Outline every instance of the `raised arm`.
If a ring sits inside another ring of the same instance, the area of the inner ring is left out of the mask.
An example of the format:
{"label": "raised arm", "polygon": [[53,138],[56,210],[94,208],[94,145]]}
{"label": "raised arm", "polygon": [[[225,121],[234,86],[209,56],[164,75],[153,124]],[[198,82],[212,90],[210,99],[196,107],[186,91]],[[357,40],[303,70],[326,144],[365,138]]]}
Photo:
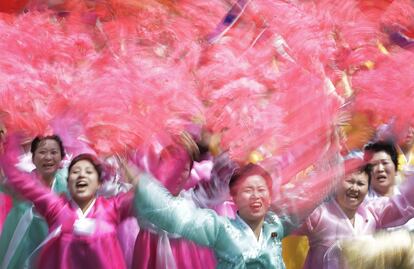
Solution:
{"label": "raised arm", "polygon": [[173,196],[155,180],[148,174],[139,175],[139,180],[137,185],[135,199],[135,205],[139,216],[146,219],[160,228],[170,233],[177,234],[199,244],[211,247],[215,245],[219,238],[220,234],[224,228],[225,219],[217,215],[214,211],[207,209],[202,209],[196,208],[193,204],[182,198]]}
{"label": "raised arm", "polygon": [[236,163],[231,160],[227,152],[224,152],[217,156],[214,160],[213,166],[209,180],[200,182],[192,191],[192,199],[199,207],[204,208],[212,208],[226,201],[229,197],[229,182],[232,175],[237,167]]}
{"label": "raised arm", "polygon": [[373,213],[377,220],[378,228],[399,226],[405,224],[409,220],[414,217],[414,171],[407,171],[406,176],[407,180],[402,184],[400,189],[401,193],[390,198],[385,197],[376,199],[371,201],[367,204],[367,208]]}
{"label": "raised arm", "polygon": [[53,222],[55,216],[58,214],[63,202],[60,197],[55,194],[38,180],[35,174],[31,173],[23,172],[17,169],[15,165],[18,163],[19,149],[17,138],[12,137],[5,143],[4,147],[5,153],[0,155],[0,165],[4,172],[6,178],[5,183],[9,187],[24,198],[33,202],[38,212],[46,218],[49,223]]}

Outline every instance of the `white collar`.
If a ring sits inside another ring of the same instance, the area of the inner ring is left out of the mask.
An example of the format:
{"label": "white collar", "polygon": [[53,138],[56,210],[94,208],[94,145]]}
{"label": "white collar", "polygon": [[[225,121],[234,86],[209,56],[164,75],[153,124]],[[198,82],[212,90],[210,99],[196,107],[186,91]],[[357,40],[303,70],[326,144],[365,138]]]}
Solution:
{"label": "white collar", "polygon": [[237,214],[236,215],[236,219],[243,227],[246,232],[248,237],[249,237],[249,241],[251,241],[253,245],[254,246],[259,247],[262,245],[263,241],[263,225],[260,231],[259,237],[257,240],[256,236],[253,231],[247,223]]}
{"label": "white collar", "polygon": [[96,198],[94,198],[94,199],[90,205],[88,207],[84,213],[82,210],[75,201],[71,200],[72,206],[76,209],[76,213],[79,219],[81,219],[86,218],[86,217],[89,213],[93,207],[96,201]]}

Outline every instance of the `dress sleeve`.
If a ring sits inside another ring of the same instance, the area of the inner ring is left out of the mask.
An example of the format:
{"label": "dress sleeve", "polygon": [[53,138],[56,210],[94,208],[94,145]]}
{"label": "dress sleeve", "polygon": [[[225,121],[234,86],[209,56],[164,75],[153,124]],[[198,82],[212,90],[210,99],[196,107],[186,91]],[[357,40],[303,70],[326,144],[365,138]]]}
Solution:
{"label": "dress sleeve", "polygon": [[407,180],[402,184],[400,189],[401,193],[390,198],[384,197],[372,200],[373,201],[368,202],[367,207],[373,214],[376,219],[377,224],[377,228],[382,228],[399,226],[405,224],[409,220],[414,217],[414,195],[412,194],[414,191],[414,173],[411,172],[407,177]]}
{"label": "dress sleeve", "polygon": [[225,202],[229,197],[229,183],[232,175],[237,167],[236,163],[231,160],[228,153],[224,152],[215,158],[210,176],[211,177],[207,180],[199,182],[192,191],[192,200],[201,208],[212,208],[216,206]]}
{"label": "dress sleeve", "polygon": [[16,167],[12,167],[5,170],[7,178],[6,184],[11,187],[11,189],[24,198],[32,202],[35,206],[38,213],[45,217],[49,224],[53,223],[56,217],[59,213],[64,204],[63,198],[60,197],[54,193],[48,188],[41,183],[38,178],[36,178],[35,174],[23,172],[19,171]]}
{"label": "dress sleeve", "polygon": [[64,206],[65,200],[52,192],[51,190],[41,183],[34,173],[21,172],[16,166],[19,161],[19,156],[21,152],[19,141],[17,134],[9,137],[5,144],[4,153],[0,155],[0,166],[3,170],[6,180],[6,184],[11,187],[11,189],[24,198],[30,201],[35,205],[37,212],[44,216],[48,223],[52,224]]}
{"label": "dress sleeve", "polygon": [[304,221],[298,228],[292,231],[293,236],[294,235],[301,235],[308,236],[315,232],[316,227],[321,223],[322,211],[322,207],[320,206],[314,210]]}
{"label": "dress sleeve", "polygon": [[138,212],[138,216],[144,218],[167,232],[179,235],[193,241],[198,244],[213,247],[215,246],[219,238],[220,233],[224,228],[225,219],[217,215],[214,211],[207,209],[200,209],[195,207],[193,203],[179,197],[174,197],[156,181],[152,179],[149,175],[144,175],[140,177],[135,197],[135,205]]}
{"label": "dress sleeve", "polygon": [[119,219],[120,222],[134,215],[134,203],[133,205],[134,199],[134,193],[132,190],[125,193],[118,194],[118,195],[112,198],[113,199],[116,211],[118,213]]}

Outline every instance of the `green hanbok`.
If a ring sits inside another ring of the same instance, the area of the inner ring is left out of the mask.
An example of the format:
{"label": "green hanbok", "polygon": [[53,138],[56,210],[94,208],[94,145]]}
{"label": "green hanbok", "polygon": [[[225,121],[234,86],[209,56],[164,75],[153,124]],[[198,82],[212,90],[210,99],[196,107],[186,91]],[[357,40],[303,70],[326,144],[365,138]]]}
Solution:
{"label": "green hanbok", "polygon": [[[35,211],[32,203],[13,196],[13,206],[6,218],[0,238],[0,269],[20,269],[24,268],[25,263],[35,251],[38,246],[42,243],[48,234],[48,226],[45,220],[39,215]],[[67,169],[65,168],[57,172],[52,186],[52,190],[57,193],[67,192]]]}

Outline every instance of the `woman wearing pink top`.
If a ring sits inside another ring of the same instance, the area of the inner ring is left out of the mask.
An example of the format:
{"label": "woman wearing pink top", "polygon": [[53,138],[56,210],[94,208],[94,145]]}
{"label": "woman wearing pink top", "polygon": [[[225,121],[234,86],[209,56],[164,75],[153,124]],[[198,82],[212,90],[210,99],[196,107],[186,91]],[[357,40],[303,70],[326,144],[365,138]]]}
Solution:
{"label": "woman wearing pink top", "polygon": [[33,175],[19,171],[14,165],[17,161],[17,141],[6,143],[6,153],[0,157],[0,164],[7,177],[6,183],[25,198],[33,202],[37,210],[47,221],[49,228],[49,235],[41,245],[40,252],[35,261],[30,262],[34,267],[45,269],[52,268],[71,269],[91,268],[110,269],[117,268],[121,269],[126,268],[124,257],[117,237],[116,228],[122,220],[133,215],[134,211],[132,206],[133,192],[129,192],[109,199],[97,196],[97,191],[101,184],[101,166],[91,154],[82,154],[75,157],[69,165],[68,188],[71,198],[55,194],[32,177]]}
{"label": "woman wearing pink top", "polygon": [[378,229],[400,225],[404,223],[414,216],[414,196],[411,194],[414,190],[414,179],[412,175],[401,188],[401,194],[395,196],[391,198],[385,197],[364,204],[364,199],[368,192],[369,180],[369,172],[367,168],[363,168],[358,171],[347,175],[339,185],[333,198],[316,208],[312,214],[307,218],[305,222],[295,233],[308,236],[310,247],[304,268],[341,268],[340,259],[340,249],[337,244],[340,240],[352,237],[356,237],[373,233]]}

